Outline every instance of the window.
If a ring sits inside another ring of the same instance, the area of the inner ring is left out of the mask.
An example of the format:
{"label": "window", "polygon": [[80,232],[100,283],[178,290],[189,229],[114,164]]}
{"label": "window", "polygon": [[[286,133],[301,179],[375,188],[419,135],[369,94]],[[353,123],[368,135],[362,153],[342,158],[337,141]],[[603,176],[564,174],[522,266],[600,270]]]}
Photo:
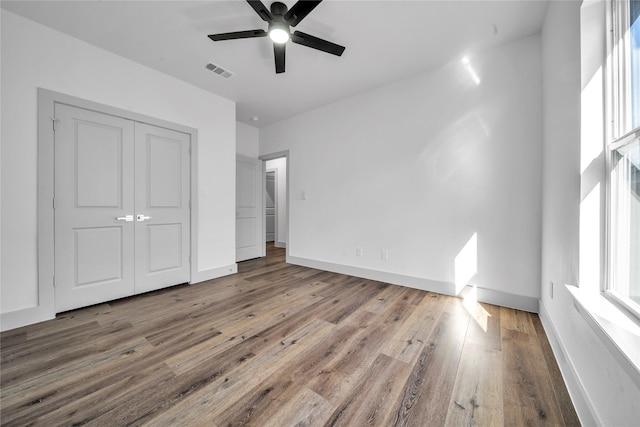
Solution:
{"label": "window", "polygon": [[611,133],[607,149],[609,173],[608,185],[609,247],[609,271],[606,293],[614,298],[628,309],[640,317],[640,0],[612,0],[611,4],[613,31],[610,69],[611,83]]}

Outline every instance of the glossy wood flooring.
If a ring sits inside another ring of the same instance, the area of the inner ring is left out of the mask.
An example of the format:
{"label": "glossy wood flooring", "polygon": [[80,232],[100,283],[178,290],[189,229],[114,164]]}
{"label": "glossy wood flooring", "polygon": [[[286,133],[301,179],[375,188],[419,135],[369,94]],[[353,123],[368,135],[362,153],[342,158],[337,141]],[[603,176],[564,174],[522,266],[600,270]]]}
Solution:
{"label": "glossy wood flooring", "polygon": [[241,263],[239,274],[191,286],[185,285],[61,314],[54,320],[1,334],[1,420],[3,426],[136,425],[161,426],[334,426],[416,426],[579,425],[537,315],[485,304],[465,303],[461,299],[285,264],[283,250],[269,247],[269,257]]}

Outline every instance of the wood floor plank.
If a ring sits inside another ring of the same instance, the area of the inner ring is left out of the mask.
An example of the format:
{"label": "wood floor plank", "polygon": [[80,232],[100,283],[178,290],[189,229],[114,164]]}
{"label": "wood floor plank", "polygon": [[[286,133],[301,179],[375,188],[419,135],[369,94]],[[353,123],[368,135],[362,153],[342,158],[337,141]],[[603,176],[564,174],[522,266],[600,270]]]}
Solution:
{"label": "wood floor plank", "polygon": [[500,307],[490,304],[474,302],[464,302],[463,304],[471,316],[471,320],[467,334],[466,340],[498,351],[501,350],[502,341],[501,336],[501,311]]}
{"label": "wood floor plank", "polygon": [[540,321],[534,314],[484,304],[466,305],[462,299],[284,263],[284,250],[267,245],[267,257],[239,263],[238,273],[195,285],[182,285],[59,314],[56,319],[0,334],[0,425],[9,426],[91,425],[200,426],[253,425],[257,426],[390,425],[578,425],[578,420]]}
{"label": "wood floor plank", "polygon": [[457,318],[449,313],[443,313],[437,325],[425,346],[401,394],[398,407],[392,426],[426,426],[430,425],[439,426],[444,424],[447,415],[450,399],[454,385],[468,323],[468,318]]}
{"label": "wood floor plank", "polygon": [[459,367],[449,405],[445,425],[453,427],[460,426],[495,426],[504,425],[503,408],[502,355],[500,351],[467,341],[464,345]]}
{"label": "wood floor plank", "polygon": [[560,425],[564,424],[554,393],[541,349],[536,345],[534,336],[512,329],[503,329],[503,354],[504,420],[506,425]]}
{"label": "wood floor plank", "polygon": [[538,316],[532,316],[532,320],[536,331],[537,340],[544,357],[549,374],[550,379],[558,405],[561,409],[561,413],[565,426],[573,426],[577,427],[581,425],[578,417],[565,384],[557,362],[554,356],[552,349],[545,333],[541,322]]}
{"label": "wood floor plank", "polygon": [[412,365],[416,362],[439,320],[444,308],[442,302],[444,299],[451,298],[445,296],[432,293],[426,293],[417,308],[412,312],[410,317],[401,327],[379,350],[383,353],[389,355]]}
{"label": "wood floor plank", "polygon": [[390,425],[388,420],[394,416],[394,398],[402,389],[405,382],[411,371],[410,365],[380,353],[354,388],[354,392],[349,395],[335,410],[324,424],[324,426],[352,426],[375,425],[383,426]]}
{"label": "wood floor plank", "polygon": [[[303,326],[288,337],[277,343],[272,342],[270,346],[252,358],[248,363],[229,368],[215,381],[172,406],[170,411],[166,411],[150,420],[147,425],[177,425],[182,423],[191,424],[198,422],[205,422],[212,423],[220,421],[221,417],[220,413],[235,405],[245,401],[245,399],[239,398],[257,387],[269,378],[277,378],[283,375],[289,377],[290,366],[294,364],[296,360],[304,359],[304,352],[318,341],[325,341],[335,333],[336,326],[320,319],[314,319],[307,325]],[[191,370],[199,370],[196,365]],[[275,359],[280,363],[272,363]]]}

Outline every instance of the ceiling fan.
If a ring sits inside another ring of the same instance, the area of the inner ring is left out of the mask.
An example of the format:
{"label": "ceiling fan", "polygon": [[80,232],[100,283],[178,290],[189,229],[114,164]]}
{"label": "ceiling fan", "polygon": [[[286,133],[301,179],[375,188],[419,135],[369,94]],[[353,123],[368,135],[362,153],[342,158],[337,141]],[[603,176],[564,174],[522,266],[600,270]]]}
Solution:
{"label": "ceiling fan", "polygon": [[269,36],[273,42],[276,74],[285,72],[285,52],[286,42],[290,40],[295,43],[326,52],[340,57],[346,48],[336,44],[299,31],[291,32],[290,27],[294,27],[302,21],[322,0],[315,1],[299,0],[288,10],[285,4],[277,1],[272,3],[269,11],[260,0],[246,0],[249,4],[263,20],[268,23],[268,31],[260,29],[208,35],[212,41],[218,41]]}

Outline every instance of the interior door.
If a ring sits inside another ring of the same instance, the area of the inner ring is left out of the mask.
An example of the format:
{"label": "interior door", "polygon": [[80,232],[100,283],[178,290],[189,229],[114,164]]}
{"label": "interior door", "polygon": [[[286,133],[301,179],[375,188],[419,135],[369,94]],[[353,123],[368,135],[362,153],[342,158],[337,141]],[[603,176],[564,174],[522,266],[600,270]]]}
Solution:
{"label": "interior door", "polygon": [[265,224],[266,228],[265,239],[266,242],[275,242],[276,226],[276,175],[275,171],[269,171],[266,173],[265,192]]}
{"label": "interior door", "polygon": [[55,223],[55,305],[58,312],[134,294],[134,186],[134,123],[128,120],[60,104],[55,104],[55,197],[54,201]]}
{"label": "interior door", "polygon": [[190,135],[76,107],[56,104],[54,209],[55,235],[54,240],[55,298],[56,312],[64,311],[149,291],[189,281],[190,275],[190,154]]}
{"label": "interior door", "polygon": [[135,265],[136,269],[135,282],[136,294],[189,281],[190,273],[189,252],[190,216],[189,199],[190,201],[189,135],[175,131],[140,123],[135,123],[135,156],[136,160],[135,177],[135,226],[136,232]]}
{"label": "interior door", "polygon": [[236,167],[236,258],[237,262],[262,256],[264,252],[264,237],[262,224],[263,194],[263,178],[262,161],[247,157],[238,155]]}

